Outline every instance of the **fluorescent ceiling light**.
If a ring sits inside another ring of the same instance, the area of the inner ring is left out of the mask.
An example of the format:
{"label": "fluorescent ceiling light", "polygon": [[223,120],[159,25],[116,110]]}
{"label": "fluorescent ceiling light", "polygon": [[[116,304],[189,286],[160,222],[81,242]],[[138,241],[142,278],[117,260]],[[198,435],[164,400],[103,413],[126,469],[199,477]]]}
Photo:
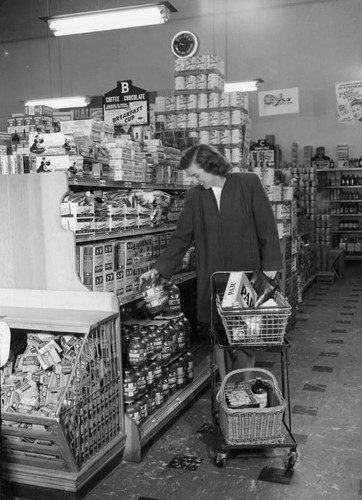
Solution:
{"label": "fluorescent ceiling light", "polygon": [[244,81],[229,83],[225,83],[224,90],[226,92],[240,91],[243,92],[255,91],[259,89],[258,88],[259,83],[263,83],[262,79],[258,78],[250,81]]}
{"label": "fluorescent ceiling light", "polygon": [[42,105],[52,107],[53,109],[72,108],[83,107],[87,106],[90,102],[90,98],[82,96],[73,96],[75,97],[70,97],[48,98],[31,100],[25,101],[25,106],[31,106]]}
{"label": "fluorescent ceiling light", "polygon": [[169,20],[171,12],[176,12],[176,9],[168,2],[164,2],[159,4],[147,4],[143,5],[85,12],[71,14],[51,17],[41,19],[47,22],[50,29],[57,36],[63,36],[75,34],[103,31],[120,29],[150,25],[162,24]]}

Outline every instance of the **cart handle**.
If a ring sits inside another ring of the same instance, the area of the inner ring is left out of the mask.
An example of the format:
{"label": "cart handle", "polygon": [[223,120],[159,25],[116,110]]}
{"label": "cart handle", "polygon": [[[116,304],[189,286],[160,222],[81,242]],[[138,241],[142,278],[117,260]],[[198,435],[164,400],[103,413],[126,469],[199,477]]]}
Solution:
{"label": "cart handle", "polygon": [[279,389],[277,381],[274,375],[270,372],[262,368],[242,368],[244,369],[239,369],[229,372],[224,378],[222,382],[220,387],[219,392],[224,392],[226,383],[228,379],[232,377],[234,375],[247,372],[258,372],[266,374],[272,381],[276,389],[280,390]]}

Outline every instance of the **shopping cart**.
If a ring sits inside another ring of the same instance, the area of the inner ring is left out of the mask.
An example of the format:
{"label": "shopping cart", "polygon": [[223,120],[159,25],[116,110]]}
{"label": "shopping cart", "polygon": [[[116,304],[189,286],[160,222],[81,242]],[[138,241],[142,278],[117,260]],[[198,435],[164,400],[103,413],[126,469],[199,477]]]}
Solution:
{"label": "shopping cart", "polygon": [[[276,304],[271,307],[223,307],[223,297],[227,281],[231,271],[213,273],[210,279],[211,295],[211,320],[210,361],[211,383],[211,409],[213,422],[223,439],[222,449],[214,456],[214,463],[219,467],[224,467],[227,458],[232,458],[235,449],[277,447],[290,449],[285,459],[286,472],[294,468],[297,456],[297,444],[292,433],[288,364],[288,349],[290,345],[285,336],[286,327],[292,310],[288,302],[278,290],[273,297]],[[277,381],[273,374],[261,368],[240,369],[228,373],[222,382],[217,383],[218,371],[215,360],[215,345],[224,350],[257,349],[267,349],[280,353],[280,361],[281,389],[279,389]],[[267,408],[230,408],[225,397],[225,393],[245,387],[250,387],[255,380],[251,376],[264,375],[263,381],[269,386],[269,404]],[[237,379],[247,371],[252,378],[246,383]]]}

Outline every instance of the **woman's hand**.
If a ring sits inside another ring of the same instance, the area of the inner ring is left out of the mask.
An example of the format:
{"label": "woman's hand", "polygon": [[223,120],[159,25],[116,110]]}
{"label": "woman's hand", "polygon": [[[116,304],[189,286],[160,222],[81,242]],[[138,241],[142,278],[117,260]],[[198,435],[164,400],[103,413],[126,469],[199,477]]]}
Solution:
{"label": "woman's hand", "polygon": [[159,276],[159,274],[157,270],[155,269],[150,269],[150,270],[144,273],[140,276],[140,282],[144,281],[151,280]]}

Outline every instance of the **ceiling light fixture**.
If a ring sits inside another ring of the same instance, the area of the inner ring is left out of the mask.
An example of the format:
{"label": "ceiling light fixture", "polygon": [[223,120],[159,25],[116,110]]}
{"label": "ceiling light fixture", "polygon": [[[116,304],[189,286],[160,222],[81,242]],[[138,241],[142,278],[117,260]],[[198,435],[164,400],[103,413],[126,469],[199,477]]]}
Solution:
{"label": "ceiling light fixture", "polygon": [[225,84],[224,88],[225,92],[230,92],[234,91],[247,92],[254,91],[258,90],[258,87],[260,83],[264,83],[264,82],[261,78],[257,78],[249,81],[244,81],[229,83],[225,83]]}
{"label": "ceiling light fixture", "polygon": [[67,97],[49,98],[29,100],[25,102],[25,106],[32,106],[41,105],[48,106],[54,109],[74,108],[83,107],[87,106],[90,102],[90,98],[82,96],[75,96],[71,97]]}
{"label": "ceiling light fixture", "polygon": [[68,35],[120,29],[143,26],[160,24],[164,23],[170,19],[171,12],[178,12],[169,2],[163,2],[161,3],[149,4],[111,9],[84,12],[58,16],[41,18],[42,20],[47,22],[50,30],[57,36],[64,36]]}

